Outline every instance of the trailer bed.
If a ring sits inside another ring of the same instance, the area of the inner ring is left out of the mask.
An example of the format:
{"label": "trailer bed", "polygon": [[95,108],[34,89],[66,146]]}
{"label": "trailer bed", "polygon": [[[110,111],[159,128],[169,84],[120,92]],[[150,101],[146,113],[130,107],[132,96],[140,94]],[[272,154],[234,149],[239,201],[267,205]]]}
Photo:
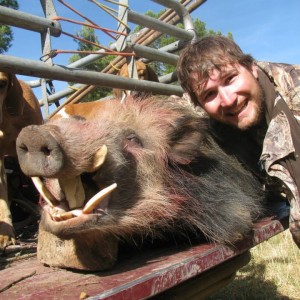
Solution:
{"label": "trailer bed", "polygon": [[117,299],[144,299],[154,297],[160,299],[191,299],[191,294],[198,294],[197,299],[201,299],[201,295],[209,294],[212,288],[216,288],[232,279],[238,269],[249,262],[249,249],[255,245],[262,242],[283,231],[287,226],[287,219],[277,219],[268,217],[255,224],[253,239],[245,239],[234,249],[221,245],[205,243],[189,247],[166,247],[142,252],[138,255],[128,256],[120,260],[111,271],[88,273],[47,267],[38,262],[35,255],[31,257],[14,261],[8,261],[2,260],[0,274],[1,278],[0,285],[0,299]]}

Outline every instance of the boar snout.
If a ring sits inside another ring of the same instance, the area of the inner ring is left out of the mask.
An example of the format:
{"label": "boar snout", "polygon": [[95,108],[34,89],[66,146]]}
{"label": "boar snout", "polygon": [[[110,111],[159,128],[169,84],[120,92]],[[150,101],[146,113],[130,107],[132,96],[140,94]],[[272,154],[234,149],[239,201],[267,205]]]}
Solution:
{"label": "boar snout", "polygon": [[54,177],[59,173],[63,166],[64,162],[64,158],[63,153],[59,144],[53,136],[48,131],[44,130],[42,126],[33,126],[24,127],[17,138],[16,147],[19,161],[21,169],[27,176],[34,177],[39,176]]}

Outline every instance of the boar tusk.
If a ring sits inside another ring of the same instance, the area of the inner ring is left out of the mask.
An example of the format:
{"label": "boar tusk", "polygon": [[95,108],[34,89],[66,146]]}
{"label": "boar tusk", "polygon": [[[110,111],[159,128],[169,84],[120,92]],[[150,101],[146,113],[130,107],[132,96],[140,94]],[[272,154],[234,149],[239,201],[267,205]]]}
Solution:
{"label": "boar tusk", "polygon": [[96,153],[94,156],[93,164],[89,170],[87,171],[91,173],[97,171],[101,166],[104,162],[105,161],[108,150],[106,145],[103,145]]}
{"label": "boar tusk", "polygon": [[71,218],[80,216],[82,214],[82,210],[80,209],[76,209],[71,211],[65,212],[59,215],[59,216],[62,220],[66,220],[71,219]]}
{"label": "boar tusk", "polygon": [[67,178],[61,178],[58,180],[61,188],[64,193],[70,209],[72,209],[78,207],[82,207],[84,203],[85,197],[85,193],[80,176],[75,176],[77,177]]}
{"label": "boar tusk", "polygon": [[57,201],[52,195],[49,191],[45,186],[39,177],[33,177],[31,178],[36,188],[41,195],[48,204],[49,206],[53,208],[55,205]]}
{"label": "boar tusk", "polygon": [[86,204],[83,209],[83,213],[86,214],[87,214],[91,213],[96,206],[108,195],[117,187],[117,184],[115,183],[105,188],[91,198]]}
{"label": "boar tusk", "polygon": [[59,217],[63,220],[67,220],[72,218],[74,217],[74,213],[73,215],[72,211],[70,211],[62,213]]}
{"label": "boar tusk", "polygon": [[56,211],[57,207],[55,207],[50,213],[51,216],[53,220],[58,222],[63,221],[65,221],[73,218],[82,215],[82,211],[81,209],[77,209],[70,211],[64,212],[57,210]]}

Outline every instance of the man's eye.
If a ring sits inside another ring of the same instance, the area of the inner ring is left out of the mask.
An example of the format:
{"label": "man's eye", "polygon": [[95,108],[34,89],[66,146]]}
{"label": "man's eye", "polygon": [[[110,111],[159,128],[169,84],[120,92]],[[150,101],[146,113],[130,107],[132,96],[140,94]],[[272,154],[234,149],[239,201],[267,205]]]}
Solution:
{"label": "man's eye", "polygon": [[216,95],[217,92],[215,91],[209,91],[204,95],[203,100],[207,102],[208,101],[212,100]]}
{"label": "man's eye", "polygon": [[236,75],[234,74],[232,75],[231,75],[227,77],[226,76],[225,83],[228,84],[230,83],[235,79]]}

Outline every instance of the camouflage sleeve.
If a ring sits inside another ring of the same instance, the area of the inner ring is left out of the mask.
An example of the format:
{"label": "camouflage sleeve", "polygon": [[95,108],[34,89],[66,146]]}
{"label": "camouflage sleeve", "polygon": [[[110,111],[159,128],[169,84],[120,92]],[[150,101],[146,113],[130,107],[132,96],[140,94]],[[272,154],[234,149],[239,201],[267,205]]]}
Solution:
{"label": "camouflage sleeve", "polygon": [[261,62],[257,62],[258,66],[265,71],[265,72],[269,77],[275,84],[277,90],[288,105],[291,110],[300,123],[300,65],[295,65],[279,63]]}

